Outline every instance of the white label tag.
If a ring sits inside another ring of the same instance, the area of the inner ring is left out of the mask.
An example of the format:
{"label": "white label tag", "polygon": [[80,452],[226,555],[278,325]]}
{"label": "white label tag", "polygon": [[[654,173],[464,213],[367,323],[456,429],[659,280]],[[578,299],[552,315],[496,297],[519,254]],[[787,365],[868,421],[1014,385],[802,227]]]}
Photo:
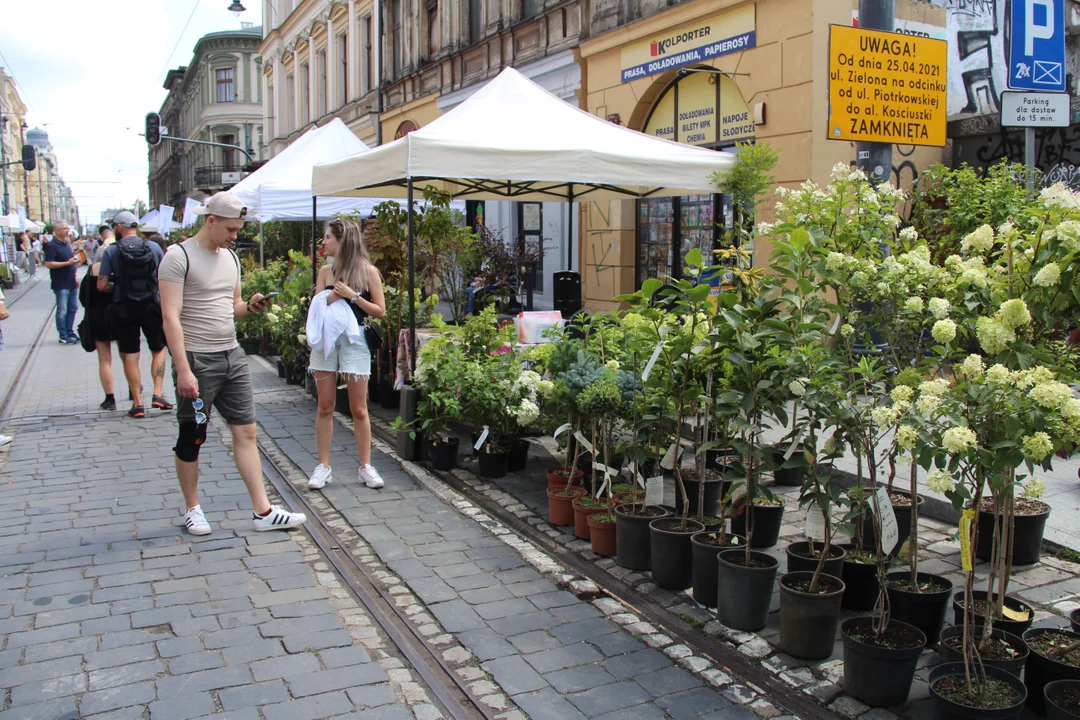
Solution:
{"label": "white label tag", "polygon": [[884,554],[891,554],[898,542],[899,536],[898,525],[888,492],[886,488],[880,487],[876,492],[878,505],[881,515],[881,546]]}
{"label": "white label tag", "polygon": [[597,500],[600,499],[610,485],[611,483],[611,475],[605,475],[604,479],[595,496]]}
{"label": "white label tag", "polygon": [[673,443],[669,448],[660,463],[661,467],[667,470],[673,470],[676,459],[677,444]]}
{"label": "white label tag", "polygon": [[571,423],[565,423],[555,430],[553,435],[553,439],[558,439],[559,435],[568,430],[572,427]]}
{"label": "white label tag", "polygon": [[643,383],[647,381],[655,364],[657,361],[662,351],[663,345],[662,339],[656,346],[642,373],[641,379]]}
{"label": "white label tag", "polygon": [[582,447],[586,449],[589,452],[595,454],[594,449],[592,445],[584,436],[580,431],[575,431],[574,436]]}
{"label": "white label tag", "polygon": [[615,469],[601,463],[593,462],[592,465],[593,468],[607,475],[617,475],[618,471]]}
{"label": "white label tag", "polygon": [[819,506],[814,502],[807,510],[805,526],[805,535],[808,540],[824,541],[825,535],[825,523]]}
{"label": "white label tag", "polygon": [[806,428],[793,440],[784,455],[784,462],[787,462],[793,454],[798,445],[801,443],[807,434],[809,429]]}
{"label": "white label tag", "polygon": [[835,335],[840,324],[841,320],[841,315],[837,314],[831,327],[828,332],[829,335]]}
{"label": "white label tag", "polygon": [[663,502],[664,479],[662,475],[649,478],[646,482],[646,486],[645,505],[660,506]]}
{"label": "white label tag", "polygon": [[645,484],[645,480],[643,476],[639,472],[635,472],[637,482],[640,488],[644,489],[646,485]]}
{"label": "white label tag", "polygon": [[484,426],[483,431],[474,445],[474,450],[479,450],[482,446],[486,440],[489,434],[489,430],[488,426]]}

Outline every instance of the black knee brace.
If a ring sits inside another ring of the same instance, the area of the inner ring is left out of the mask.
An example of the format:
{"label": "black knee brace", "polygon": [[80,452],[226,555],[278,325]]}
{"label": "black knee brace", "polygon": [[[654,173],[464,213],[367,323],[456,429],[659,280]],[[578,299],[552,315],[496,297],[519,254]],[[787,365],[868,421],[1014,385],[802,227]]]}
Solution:
{"label": "black knee brace", "polygon": [[193,421],[180,423],[177,443],[173,449],[178,459],[184,462],[197,462],[200,449],[206,438],[206,423],[200,424]]}

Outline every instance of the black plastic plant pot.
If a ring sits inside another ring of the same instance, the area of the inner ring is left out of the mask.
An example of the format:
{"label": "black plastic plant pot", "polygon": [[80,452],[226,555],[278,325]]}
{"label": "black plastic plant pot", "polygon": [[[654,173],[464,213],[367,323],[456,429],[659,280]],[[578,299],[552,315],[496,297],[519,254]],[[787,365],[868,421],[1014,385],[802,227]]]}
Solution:
{"label": "black plastic plant pot", "polygon": [[400,403],[400,391],[394,390],[392,380],[386,379],[381,383],[380,392],[380,405],[385,409],[399,409]]}
{"label": "black plastic plant pot", "polygon": [[810,583],[813,577],[812,572],[796,572],[783,575],[779,578],[780,596],[780,628],[779,643],[781,648],[791,656],[802,659],[824,659],[831,655],[834,647],[844,585],[840,579],[824,575],[819,577],[817,592],[810,593],[797,588]]}
{"label": "black plastic plant pot", "polygon": [[[910,505],[904,506],[892,505],[897,524],[898,538],[896,545],[889,555],[894,558],[910,535],[912,509]],[[858,521],[861,528],[864,546],[871,549],[876,548],[876,531],[873,521],[869,518],[864,518]],[[894,489],[891,494],[909,497],[911,493]],[[921,509],[924,498],[919,494],[917,501]]]}
{"label": "black plastic plant pot", "polygon": [[883,647],[865,642],[865,638],[874,634],[872,617],[857,617],[846,620],[841,626],[841,636],[843,645],[844,675],[843,687],[847,693],[873,707],[888,707],[904,703],[908,697],[919,657],[926,644],[926,637],[917,627],[894,619],[890,620],[887,633],[902,634],[903,639],[911,641],[908,647],[897,648]]}
{"label": "black plastic plant pot", "polygon": [[[730,487],[731,483],[723,481],[719,478],[705,480],[704,516],[715,516],[719,514],[720,506],[720,500]],[[700,484],[698,480],[683,478],[683,482],[687,494],[690,516],[698,516],[698,507]],[[675,498],[676,502],[675,507],[677,516],[682,514],[682,498],[676,482]]]}
{"label": "black plastic plant pot", "polygon": [[775,448],[771,453],[772,461],[775,468],[773,473],[776,486],[791,487],[802,487],[805,477],[805,470],[804,449],[802,445],[797,446],[789,459],[785,461],[784,457],[787,452],[787,445]]}
{"label": "black plastic plant pot", "polygon": [[735,534],[746,536],[746,512],[753,512],[753,535],[750,546],[754,549],[763,549],[775,546],[778,541],[784,513],[785,505],[753,505],[748,510],[744,507],[739,508],[738,513],[731,519],[731,529]]}
{"label": "black plastic plant pot", "polygon": [[637,512],[642,514],[635,514],[635,505],[619,505],[614,512],[616,519],[616,562],[622,567],[632,570],[651,570],[651,538],[649,525],[653,520],[665,517],[671,513],[665,508],[637,506]]}
{"label": "black plastic plant pot", "polygon": [[279,379],[285,379],[287,374],[286,370],[286,366],[284,362],[279,359],[276,364]]}
{"label": "black plastic plant pot", "polygon": [[877,602],[880,590],[877,577],[877,567],[875,563],[859,563],[852,560],[855,547],[849,543],[841,545],[847,552],[843,567],[841,578],[844,582],[845,588],[842,600],[842,606],[845,610],[864,611],[872,610]]}
{"label": "black plastic plant pot", "polygon": [[[1038,514],[1027,515],[1015,514],[1013,528],[1013,566],[1030,565],[1039,562],[1045,526],[1050,512],[1050,506],[1045,504],[1045,511]],[[978,536],[975,551],[977,559],[987,561],[991,559],[995,518],[992,512],[981,510],[978,514]]]}
{"label": "black plastic plant pot", "polygon": [[336,389],[335,406],[335,410],[339,413],[349,416],[351,416],[351,410],[348,389],[347,387]]}
{"label": "black plastic plant pot", "polygon": [[1080,681],[1074,680],[1059,680],[1048,683],[1044,688],[1044,698],[1047,720],[1075,720],[1080,717],[1080,712],[1074,712],[1076,702],[1070,702],[1068,707],[1063,707],[1066,698],[1073,698],[1080,697]]}
{"label": "black plastic plant pot", "polygon": [[433,468],[442,471],[451,471],[456,465],[459,448],[459,441],[455,436],[448,439],[441,439],[437,444],[425,438],[423,445],[424,457],[431,462]]}
{"label": "black plastic plant pot", "polygon": [[745,538],[729,533],[725,534],[725,544],[721,545],[706,541],[718,534],[716,530],[706,530],[691,536],[693,572],[693,596],[696,601],[706,607],[715,608],[717,600],[717,578],[718,568],[716,558],[720,551],[741,547],[745,544]]}
{"label": "black plastic plant pot", "polygon": [[1006,683],[1018,693],[1018,701],[1008,707],[991,709],[977,708],[957,703],[940,695],[936,687],[937,683],[945,678],[954,677],[965,678],[964,662],[953,662],[938,665],[930,670],[928,681],[935,720],[1012,720],[1019,717],[1023,711],[1028,692],[1023,682],[1018,678],[996,667],[986,666],[985,670],[987,677]]}
{"label": "black plastic plant pot", "polygon": [[717,556],[717,616],[721,624],[738,630],[751,631],[761,630],[767,623],[779,561],[774,557],[762,552],[750,552],[752,566],[744,566],[745,550],[722,550]]}
{"label": "black plastic plant pot", "polygon": [[[823,543],[814,542],[814,548],[818,558],[810,554],[810,541],[800,541],[789,544],[786,548],[787,564],[787,572],[815,572],[819,563],[821,551],[824,547]],[[846,550],[838,545],[830,545],[829,556],[824,565],[823,573],[841,579]]]}
{"label": "black plastic plant pot", "polygon": [[1060,680],[1080,680],[1080,668],[1042,655],[1031,647],[1031,641],[1043,634],[1056,633],[1068,636],[1071,642],[1080,640],[1080,635],[1069,630],[1052,628],[1033,628],[1024,632],[1023,639],[1030,651],[1025,667],[1024,680],[1028,692],[1027,707],[1036,714],[1043,715],[1045,711],[1044,687],[1049,683]]}
{"label": "black plastic plant pot", "polygon": [[[1025,642],[1020,637],[994,627],[991,634],[992,638],[1003,641],[1020,653],[1016,658],[1008,659],[993,659],[986,657],[981,657],[981,662],[985,665],[999,668],[1019,678],[1026,664],[1030,652]],[[964,630],[962,625],[953,625],[943,629],[939,636],[940,640],[938,650],[945,662],[963,662],[963,653],[948,643],[951,638],[962,638]],[[974,625],[973,629],[976,642],[982,637],[983,625]]]}
{"label": "black plastic plant pot", "polygon": [[936,642],[941,632],[953,589],[952,582],[943,577],[926,573],[918,573],[917,579],[920,586],[931,584],[942,589],[932,592],[921,592],[893,586],[892,582],[910,582],[911,572],[901,570],[886,574],[887,589],[892,619],[912,625],[918,629],[925,635],[928,645]]}
{"label": "black plastic plant pot", "polygon": [[738,452],[731,448],[711,448],[706,451],[706,466],[708,469],[725,475],[741,468],[740,459]]}
{"label": "black plastic plant pot", "polygon": [[1080,633],[1080,608],[1077,608],[1069,612],[1070,627],[1073,632]]}
{"label": "black plastic plant pot", "polygon": [[[1006,595],[1005,606],[1017,611],[1028,610],[1028,620],[1020,621],[1005,619],[993,619],[994,628],[1000,629],[1018,636],[1023,636],[1024,632],[1031,626],[1034,618],[1034,611],[1030,606],[1011,596]],[[964,621],[964,604],[965,592],[961,590],[954,595],[952,602],[954,615],[953,624],[962,625]],[[987,591],[972,591],[972,596],[976,604],[987,600]],[[971,614],[972,620],[977,624],[982,624],[986,621],[984,615],[978,613],[973,610]]]}
{"label": "black plastic plant pot", "polygon": [[693,578],[692,548],[691,535],[703,530],[704,526],[694,520],[687,520],[685,528],[681,528],[681,519],[673,517],[652,519],[649,525],[652,575],[653,582],[660,588],[675,590],[683,590],[692,586]]}
{"label": "black plastic plant pot", "polygon": [[477,455],[478,461],[478,474],[482,477],[491,479],[495,479],[504,477],[506,473],[509,453],[505,451],[487,452],[483,447]]}
{"label": "black plastic plant pot", "polygon": [[529,443],[525,440],[521,438],[514,438],[512,442],[508,457],[507,472],[516,472],[525,470],[527,464],[529,447]]}

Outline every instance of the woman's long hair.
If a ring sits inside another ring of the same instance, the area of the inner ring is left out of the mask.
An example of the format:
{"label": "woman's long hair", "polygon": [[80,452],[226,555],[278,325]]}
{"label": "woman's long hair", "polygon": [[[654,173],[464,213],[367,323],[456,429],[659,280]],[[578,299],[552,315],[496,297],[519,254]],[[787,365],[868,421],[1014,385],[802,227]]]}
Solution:
{"label": "woman's long hair", "polygon": [[338,249],[332,265],[332,275],[335,281],[341,281],[358,292],[366,292],[369,288],[369,268],[371,261],[364,243],[360,226],[357,222],[346,219],[335,218],[328,223],[329,230],[338,241]]}

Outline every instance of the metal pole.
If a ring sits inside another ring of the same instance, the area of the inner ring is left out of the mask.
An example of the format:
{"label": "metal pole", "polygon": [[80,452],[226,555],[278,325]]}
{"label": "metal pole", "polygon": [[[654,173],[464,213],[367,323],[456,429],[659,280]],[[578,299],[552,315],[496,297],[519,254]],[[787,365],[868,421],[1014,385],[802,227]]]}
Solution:
{"label": "metal pole", "polygon": [[7,171],[6,150],[6,126],[8,122],[7,117],[0,117],[0,166],[2,166],[3,180],[3,213],[5,216],[9,213],[8,196]]}
{"label": "metal pole", "polygon": [[310,254],[312,266],[312,283],[314,287],[316,284],[318,268],[316,266],[316,240],[318,233],[317,206],[317,196],[312,196],[312,241]]}
{"label": "metal pole", "polygon": [[1026,175],[1026,184],[1029,192],[1034,192],[1035,152],[1035,129],[1027,126],[1024,130],[1024,160],[1027,172]]}
{"label": "metal pole", "polygon": [[264,255],[264,251],[265,241],[263,221],[260,218],[259,225],[260,251],[260,268],[265,268]]}
{"label": "metal pole", "polygon": [[414,278],[415,270],[414,248],[415,244],[414,233],[414,212],[413,201],[414,193],[413,180],[410,176],[407,180],[407,193],[408,217],[407,224],[408,246],[408,288],[410,347],[410,380],[412,379],[416,362],[416,334],[415,301],[415,282]]}
{"label": "metal pole", "polygon": [[573,207],[574,199],[573,184],[571,183],[568,195],[568,218],[567,241],[567,271],[572,271],[573,241],[574,212]]}
{"label": "metal pole", "polygon": [[[892,169],[892,144],[880,143],[858,142],[856,166],[865,173],[874,185],[890,180]],[[859,26],[864,29],[877,30],[894,32],[895,0],[859,0]]]}

